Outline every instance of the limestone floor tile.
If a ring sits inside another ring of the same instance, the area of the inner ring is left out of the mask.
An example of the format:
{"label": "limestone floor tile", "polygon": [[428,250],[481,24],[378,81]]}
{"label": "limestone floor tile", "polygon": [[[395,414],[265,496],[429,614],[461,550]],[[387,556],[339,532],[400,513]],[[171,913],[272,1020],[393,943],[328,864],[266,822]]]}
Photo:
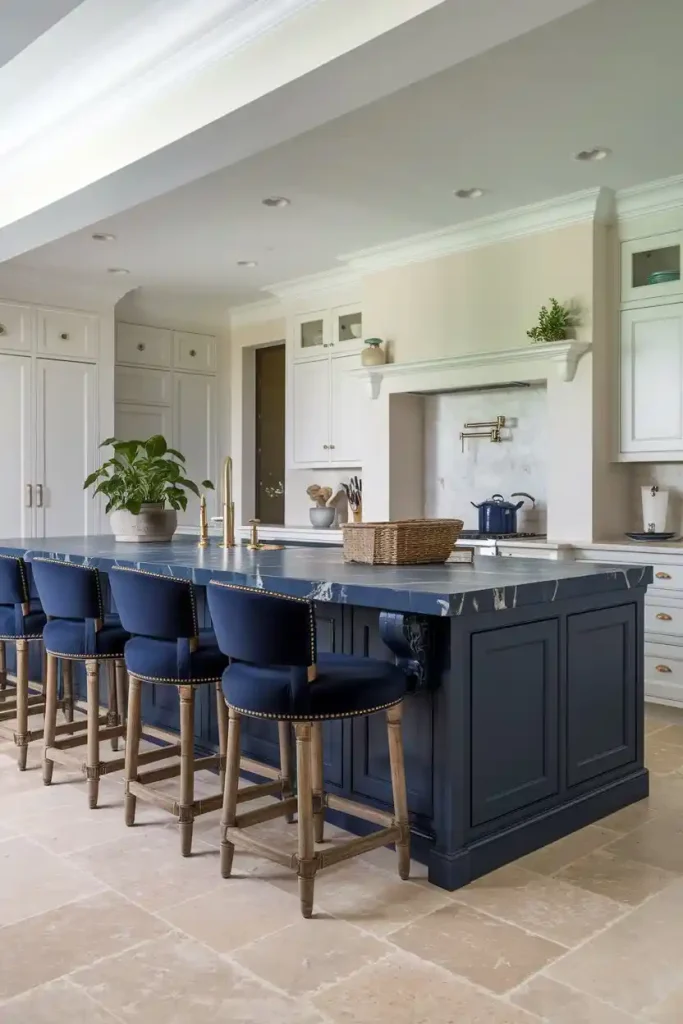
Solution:
{"label": "limestone floor tile", "polygon": [[11,924],[36,914],[41,914],[70,902],[90,896],[102,890],[105,886],[87,871],[62,859],[23,837],[6,840],[0,844],[0,926]]}
{"label": "limestone floor tile", "polygon": [[[123,802],[120,806],[100,805],[94,810],[89,809],[80,795],[76,803],[65,806],[57,804],[49,806],[38,814],[15,818],[25,835],[56,853],[67,854],[121,838],[125,833]],[[166,812],[152,805],[139,806],[135,824],[145,828],[167,827],[172,820]]]}
{"label": "limestone floor tile", "polygon": [[683,874],[683,814],[675,812],[661,813],[661,815],[611,844],[607,849],[619,857],[635,860],[679,874]]}
{"label": "limestone floor tile", "polygon": [[[215,888],[221,880],[218,851],[195,838],[192,856],[188,858],[181,857],[179,838],[175,829],[149,829],[142,826],[129,829],[122,825],[122,839],[98,845],[69,856],[65,861],[77,868],[83,868],[120,893],[149,910],[157,910],[180,902]],[[230,899],[226,891],[226,903]]]}
{"label": "limestone floor tile", "polygon": [[7,839],[12,838],[18,835],[18,830],[11,826],[0,824],[0,842]]}
{"label": "limestone floor tile", "polygon": [[647,1009],[658,1005],[681,987],[681,950],[683,946],[683,881],[673,884],[555,964],[551,965],[545,973],[557,980],[603,1000],[627,1012],[648,1019]]}
{"label": "limestone floor tile", "polygon": [[601,825],[590,825],[567,836],[541,849],[535,851],[521,858],[517,862],[520,866],[541,874],[551,875],[573,861],[585,855],[595,849],[605,845],[616,838],[616,833],[612,830]]}
{"label": "limestone floor tile", "polygon": [[664,869],[620,856],[608,849],[599,849],[573,863],[560,871],[555,877],[628,905],[637,906],[649,897],[660,891],[677,879],[677,875]]}
{"label": "limestone floor tile", "polygon": [[605,897],[554,878],[535,874],[515,865],[508,865],[481,878],[452,894],[458,901],[516,925],[552,941],[571,947],[605,927],[625,912],[623,905]]}
{"label": "limestone floor tile", "polygon": [[456,903],[449,904],[393,934],[389,940],[405,950],[445,968],[495,993],[503,993],[515,987],[565,953],[566,947],[529,933],[517,927]]}
{"label": "limestone floor tile", "polygon": [[657,775],[668,775],[683,770],[683,747],[672,743],[663,742],[663,732],[657,732],[646,738],[645,749],[645,764],[651,773]]}
{"label": "limestone floor tile", "polygon": [[257,941],[233,953],[232,958],[261,978],[291,995],[298,996],[313,992],[319,988],[342,980],[368,964],[376,962],[391,952],[393,948],[385,942],[366,934],[345,921],[324,917],[313,920],[300,919],[282,930]]}
{"label": "limestone floor tile", "polygon": [[538,975],[512,994],[511,1001],[553,1024],[634,1024],[635,1018],[593,997],[570,988],[542,975]]}
{"label": "limestone floor tile", "polygon": [[221,953],[229,952],[298,921],[300,916],[299,899],[259,879],[234,877],[221,881],[220,886],[201,895],[160,911],[164,920]]}
{"label": "limestone floor tile", "polygon": [[256,980],[237,966],[195,941],[176,933],[168,937],[141,945],[118,956],[108,958],[71,976],[71,980],[85,992],[127,1024],[277,1024],[320,1024],[320,1017],[315,1010],[276,992],[270,987]]}
{"label": "limestone floor tile", "polygon": [[683,1019],[683,986],[681,986],[647,1013],[647,1017],[650,1024],[680,1024]]}
{"label": "limestone floor tile", "polygon": [[666,724],[683,724],[683,709],[677,707],[651,702],[645,703],[645,719],[646,723],[659,722]]}
{"label": "limestone floor tile", "polygon": [[639,827],[656,816],[657,812],[650,798],[646,798],[619,810],[601,819],[597,824],[602,827],[610,829],[621,834],[625,834]]}
{"label": "limestone floor tile", "polygon": [[0,999],[5,999],[91,963],[101,957],[111,955],[142,941],[157,937],[171,930],[169,926],[113,892],[107,891],[8,926],[2,930],[2,954],[0,958]]}
{"label": "limestone floor tile", "polygon": [[[367,863],[396,876],[398,872],[398,862],[395,848],[381,847],[361,856],[358,860],[359,864]],[[410,881],[426,880],[428,876],[428,867],[415,859],[411,859],[410,870]]]}
{"label": "limestone floor tile", "polygon": [[[353,860],[345,864],[321,871],[315,878],[315,908],[357,924],[365,930],[379,936],[383,936],[450,902],[450,896],[445,890],[429,884],[426,880],[405,881],[394,875],[365,863]],[[266,876],[272,884],[293,894],[297,892],[297,877],[292,871],[282,875],[282,868],[277,868]]]}
{"label": "limestone floor tile", "polygon": [[34,989],[0,1006],[0,1020],[5,1024],[119,1024],[119,1020],[97,1004],[86,994],[64,979]]}
{"label": "limestone floor tile", "polygon": [[683,747],[683,715],[680,722],[676,724],[664,725],[657,735],[657,741],[671,745]]}
{"label": "limestone floor tile", "polygon": [[480,991],[466,982],[423,961],[397,953],[373,966],[365,967],[350,979],[328,988],[312,997],[312,1001],[334,1024],[538,1024],[538,1018]]}
{"label": "limestone floor tile", "polygon": [[657,776],[651,775],[649,781],[649,795],[647,799],[647,804],[653,810],[653,817],[663,811],[672,811],[683,812],[683,777],[680,773],[666,776]]}

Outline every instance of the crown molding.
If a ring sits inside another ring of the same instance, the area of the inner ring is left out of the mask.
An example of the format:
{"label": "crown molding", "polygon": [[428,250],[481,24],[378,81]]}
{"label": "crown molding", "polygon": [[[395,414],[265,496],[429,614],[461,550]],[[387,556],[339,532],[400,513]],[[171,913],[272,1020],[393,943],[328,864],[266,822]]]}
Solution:
{"label": "crown molding", "polygon": [[341,255],[339,259],[358,272],[371,273],[391,268],[438,258],[530,235],[547,232],[585,221],[609,222],[614,215],[613,194],[610,189],[594,188],[496,214],[447,228],[416,235],[396,242]]}
{"label": "crown molding", "polygon": [[271,293],[284,302],[300,299],[306,299],[310,296],[325,292],[332,292],[344,289],[356,289],[360,292],[362,280],[362,275],[352,268],[337,268],[332,270],[317,273],[265,286],[261,290]]}
{"label": "crown molding", "polygon": [[[420,378],[435,373],[441,389],[445,386],[445,381],[449,373],[481,367],[486,369],[496,365],[515,366],[546,361],[553,365],[561,382],[572,382],[580,358],[591,349],[591,343],[586,341],[569,340],[543,344],[530,344],[520,348],[489,352],[476,352],[431,360],[388,364],[370,367],[361,367],[348,371],[351,376],[366,383],[371,400],[380,396],[382,383],[386,379],[409,378],[400,391],[420,391]],[[523,368],[513,379],[524,380]],[[448,386],[457,387],[457,383],[452,380]]]}
{"label": "crown molding", "polygon": [[678,175],[618,191],[616,195],[616,209],[619,219],[623,218],[649,215],[663,212],[683,206],[683,175]]}

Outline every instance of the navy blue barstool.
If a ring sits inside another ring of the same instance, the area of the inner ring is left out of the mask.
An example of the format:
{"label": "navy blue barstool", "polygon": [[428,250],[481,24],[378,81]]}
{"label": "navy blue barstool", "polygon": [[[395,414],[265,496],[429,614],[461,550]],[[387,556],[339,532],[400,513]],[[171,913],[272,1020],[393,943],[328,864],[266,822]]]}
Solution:
{"label": "navy blue barstool", "polygon": [[[29,714],[42,714],[44,710],[44,696],[29,694],[29,643],[41,642],[46,618],[38,600],[31,597],[29,569],[22,557],[0,555],[0,733],[12,736],[17,747],[18,766],[21,771],[26,770],[28,743],[33,739],[42,737],[42,730],[28,731]],[[14,642],[16,651],[16,689],[13,697],[6,697],[6,642]],[[16,727],[10,729],[3,723],[16,719]]]}
{"label": "navy blue barstool", "polygon": [[[100,758],[100,740],[109,738],[116,750],[119,737],[126,733],[123,722],[125,682],[124,647],[129,635],[122,627],[118,616],[105,613],[100,575],[97,568],[45,558],[34,558],[31,564],[36,587],[48,620],[43,630],[43,638],[47,656],[47,673],[44,742],[43,780],[47,786],[52,782],[54,762],[83,770],[88,782],[88,801],[91,809],[97,806],[100,776],[121,770],[125,764],[122,757],[103,762]],[[71,727],[72,735],[56,740],[57,682],[58,661],[85,663],[87,683],[87,720],[85,733],[80,722]],[[99,687],[99,670],[102,663],[115,666],[115,676],[109,675],[109,711],[103,717],[100,712]],[[86,763],[70,750],[87,744]]]}
{"label": "navy blue barstool", "polygon": [[[194,587],[189,581],[123,567],[114,567],[110,575],[110,586],[124,627],[133,635],[126,645],[125,657],[129,678],[128,724],[125,773],[125,822],[130,826],[134,824],[137,797],[164,807],[177,817],[180,827],[182,856],[190,856],[195,816],[220,808],[223,792],[201,800],[194,800],[194,775],[196,771],[218,767],[222,783],[224,777],[227,735],[227,715],[219,684],[227,660],[217,647],[213,633],[199,628]],[[180,744],[168,746],[151,754],[139,753],[141,730],[141,682],[177,687],[180,701]],[[194,707],[196,687],[210,684],[216,692],[219,736],[219,756],[194,757]],[[147,788],[152,783],[180,775],[179,801],[170,796]],[[158,760],[180,754],[180,763],[139,774],[138,766],[146,760]]]}
{"label": "navy blue barstool", "polygon": [[[403,700],[406,693],[406,676],[396,665],[376,659],[336,654],[316,654],[315,610],[312,601],[268,593],[260,590],[211,581],[207,589],[210,611],[219,647],[232,660],[223,675],[222,687],[229,714],[226,776],[221,826],[221,870],[224,878],[231,875],[235,838],[255,852],[287,866],[297,865],[302,916],[312,916],[315,874],[318,870],[380,846],[396,843],[400,878],[409,878],[410,839],[401,725]],[[322,721],[370,715],[381,710],[386,711],[394,809],[393,815],[324,792]],[[270,791],[269,783],[238,792],[240,764],[240,719],[241,715],[295,724],[297,759],[297,796],[237,815],[237,803]],[[383,826],[368,837],[349,840],[324,850],[316,850],[315,843],[323,843],[324,811],[327,806]],[[292,812],[295,807],[298,813],[298,852],[295,856],[238,832],[254,824]]]}

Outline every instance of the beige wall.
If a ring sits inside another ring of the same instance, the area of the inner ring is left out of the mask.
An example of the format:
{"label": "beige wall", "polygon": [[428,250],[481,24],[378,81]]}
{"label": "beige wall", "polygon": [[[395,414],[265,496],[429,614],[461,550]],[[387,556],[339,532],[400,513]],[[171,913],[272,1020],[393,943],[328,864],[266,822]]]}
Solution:
{"label": "beige wall", "polygon": [[588,221],[555,231],[522,238],[421,263],[383,271],[367,278],[364,283],[364,335],[388,339],[391,361],[411,361],[479,350],[495,350],[520,347],[527,343],[526,331],[534,325],[539,308],[553,295],[561,302],[577,301],[582,310],[582,325],[576,336],[590,337],[593,296],[593,224]]}

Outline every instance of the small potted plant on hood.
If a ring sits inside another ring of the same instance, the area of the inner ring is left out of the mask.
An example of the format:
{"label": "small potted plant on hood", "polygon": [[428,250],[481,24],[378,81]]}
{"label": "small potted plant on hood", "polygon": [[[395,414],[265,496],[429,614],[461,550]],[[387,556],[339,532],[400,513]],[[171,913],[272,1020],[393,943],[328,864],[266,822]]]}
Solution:
{"label": "small potted plant on hood", "polygon": [[535,343],[551,343],[567,339],[570,330],[578,325],[578,318],[576,312],[569,307],[560,304],[556,298],[550,298],[550,310],[545,305],[540,308],[537,325],[527,331],[527,336]]}
{"label": "small potted plant on hood", "polygon": [[[145,441],[135,440],[125,441],[109,438],[102,442],[100,448],[112,446],[114,454],[84,481],[84,489],[96,484],[93,495],[102,494],[107,500],[105,512],[110,515],[110,523],[117,542],[163,542],[171,540],[177,527],[177,512],[187,508],[187,491],[200,496],[199,487],[186,477],[185,458],[181,452],[168,447],[163,435],[154,435]],[[206,489],[214,489],[211,480],[203,480],[201,486]]]}

